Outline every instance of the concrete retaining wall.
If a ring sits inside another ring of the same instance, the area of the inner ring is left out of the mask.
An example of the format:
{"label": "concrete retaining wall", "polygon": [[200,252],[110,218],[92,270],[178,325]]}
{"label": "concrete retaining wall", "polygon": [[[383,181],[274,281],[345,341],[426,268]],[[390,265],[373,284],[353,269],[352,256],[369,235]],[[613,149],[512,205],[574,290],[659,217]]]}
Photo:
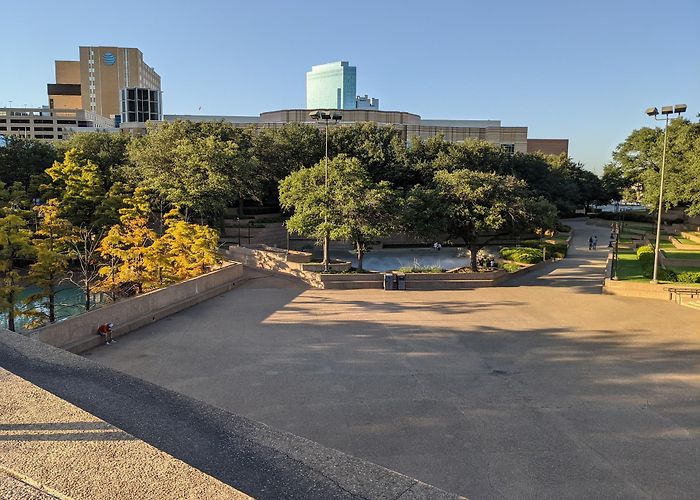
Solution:
{"label": "concrete retaining wall", "polygon": [[509,274],[504,271],[500,270],[498,271],[479,273],[409,273],[405,274],[406,290],[450,290],[467,289],[493,286]]}
{"label": "concrete retaining wall", "polygon": [[670,258],[666,257],[662,249],[660,256],[660,260],[661,264],[665,267],[697,267],[700,271],[700,259],[686,259]]}
{"label": "concrete retaining wall", "polygon": [[241,263],[245,266],[265,269],[290,275],[300,279],[312,286],[318,288],[323,288],[323,284],[318,273],[303,270],[303,263],[287,261],[285,250],[277,251],[261,250],[231,245],[225,253],[231,259]]}
{"label": "concrete retaining wall", "polygon": [[677,239],[675,237],[671,237],[670,239],[673,244],[673,246],[680,250],[693,250],[697,251],[700,250],[700,244],[686,244],[681,242]]}
{"label": "concrete retaining wall", "polygon": [[383,273],[359,273],[357,274],[320,274],[321,280],[325,289],[383,289]]}
{"label": "concrete retaining wall", "polygon": [[229,290],[242,278],[243,266],[238,263],[228,263],[223,267],[210,273],[127,299],[45,326],[32,332],[30,336],[48,344],[76,353],[83,352],[104,342],[96,333],[99,326],[106,323],[114,323],[113,337],[118,337],[148,324],[156,321]]}
{"label": "concrete retaining wall", "polygon": [[603,293],[607,294],[630,297],[647,298],[653,299],[670,300],[670,296],[669,292],[663,289],[674,285],[672,284],[656,284],[641,282],[633,282],[621,280],[613,280],[606,278],[603,288]]}

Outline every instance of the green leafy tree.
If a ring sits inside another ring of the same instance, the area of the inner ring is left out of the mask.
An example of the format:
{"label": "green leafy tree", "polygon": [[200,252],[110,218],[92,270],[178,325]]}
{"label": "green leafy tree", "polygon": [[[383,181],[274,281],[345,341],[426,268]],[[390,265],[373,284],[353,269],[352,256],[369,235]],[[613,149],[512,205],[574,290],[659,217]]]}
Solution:
{"label": "green leafy tree", "polygon": [[20,274],[16,266],[18,259],[27,260],[33,258],[35,253],[31,243],[31,232],[27,227],[26,221],[15,213],[9,213],[0,219],[0,310],[7,315],[7,327],[11,332],[16,330],[15,321],[17,317],[26,314],[20,306],[19,296],[23,289],[20,282]]}
{"label": "green leafy tree", "polygon": [[102,177],[106,186],[110,186],[114,181],[121,180],[121,170],[127,161],[127,147],[133,137],[128,134],[113,134],[101,132],[91,132],[87,133],[74,134],[67,140],[58,144],[58,153],[63,158],[68,151],[73,150],[76,161],[82,165],[89,161],[98,166]]}
{"label": "green leafy tree", "polygon": [[161,125],[150,130],[148,134],[132,141],[128,148],[130,166],[125,171],[133,184],[140,184],[172,206],[179,206],[184,210],[186,218],[193,216],[213,220],[219,218],[226,206],[242,197],[257,198],[260,180],[255,174],[255,163],[240,152],[237,144],[212,134],[211,125],[197,124],[189,122],[178,121]]}
{"label": "green leafy tree", "polygon": [[343,239],[353,242],[358,256],[358,268],[362,270],[362,260],[372,241],[390,232],[395,226],[395,213],[393,209],[396,203],[396,198],[390,184],[386,181],[374,182],[366,168],[355,158],[339,155],[329,161],[329,189],[326,195],[325,180],[325,164],[322,160],[312,167],[299,170],[291,174],[280,183],[280,200],[282,207],[294,212],[287,222],[288,229],[305,236],[310,236],[322,241],[327,230],[333,239]]}
{"label": "green leafy tree", "polygon": [[[677,118],[669,124],[665,171],[664,201],[667,209],[678,206],[686,207],[689,214],[700,214],[700,159],[700,124]],[[612,165],[619,170],[627,186],[633,187],[640,195],[640,201],[655,210],[658,204],[664,133],[662,128],[645,128],[633,131],[614,151]]]}
{"label": "green leafy tree", "polygon": [[0,148],[0,180],[8,186],[15,182],[20,182],[25,188],[29,187],[31,177],[41,175],[58,158],[56,150],[52,144],[42,141],[11,136],[6,139],[6,145]]}
{"label": "green leafy tree", "polygon": [[467,169],[450,171],[442,170],[435,173],[433,183],[430,187],[418,186],[412,190],[407,203],[407,208],[404,212],[406,225],[413,233],[429,237],[441,234],[448,234],[450,238],[462,239],[470,251],[472,271],[477,271],[477,253],[496,236],[518,232],[527,227],[535,227],[543,221],[534,219],[543,213],[542,206],[533,211],[533,200],[525,182],[512,176],[503,176],[492,173],[474,171]]}
{"label": "green leafy tree", "polygon": [[65,278],[69,261],[68,252],[72,241],[73,227],[67,220],[60,217],[58,204],[56,200],[49,200],[45,205],[34,207],[39,222],[31,243],[36,251],[35,262],[29,267],[28,280],[40,290],[36,293],[31,295],[25,300],[28,304],[37,301],[46,300],[46,312],[39,310],[34,312],[34,323],[39,326],[47,321],[52,323],[56,321],[56,293],[61,282]]}
{"label": "green leafy tree", "polygon": [[102,176],[98,166],[89,160],[80,160],[80,151],[73,149],[67,151],[62,162],[55,162],[45,173],[50,177],[51,182],[42,186],[42,190],[47,198],[58,198],[61,211],[61,215],[70,221],[75,226],[87,226],[96,225],[97,219],[97,210],[104,200],[105,192]]}

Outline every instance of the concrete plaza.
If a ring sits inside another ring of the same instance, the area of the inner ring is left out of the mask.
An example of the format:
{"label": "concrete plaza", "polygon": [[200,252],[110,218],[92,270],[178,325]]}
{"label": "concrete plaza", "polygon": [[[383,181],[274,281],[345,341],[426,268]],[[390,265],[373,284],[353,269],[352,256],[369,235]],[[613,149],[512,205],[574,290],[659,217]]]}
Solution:
{"label": "concrete plaza", "polygon": [[607,249],[587,250],[588,236],[595,233],[604,242],[607,230],[575,222],[576,235],[568,258],[502,287],[459,291],[405,292],[322,290],[308,289],[294,281],[258,272],[240,288],[170,317],[87,354],[93,360],[233,412],[291,432],[471,498],[696,498],[700,487],[700,312],[668,302],[600,295]]}

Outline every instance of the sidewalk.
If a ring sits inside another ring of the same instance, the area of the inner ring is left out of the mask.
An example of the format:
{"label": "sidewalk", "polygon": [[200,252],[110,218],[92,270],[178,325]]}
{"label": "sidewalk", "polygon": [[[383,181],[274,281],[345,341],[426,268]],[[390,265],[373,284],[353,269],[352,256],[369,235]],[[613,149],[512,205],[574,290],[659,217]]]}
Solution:
{"label": "sidewalk", "polygon": [[69,498],[82,499],[145,498],[192,499],[196,498],[243,499],[250,497],[157,449],[15,375],[0,367],[0,498],[32,499]]}

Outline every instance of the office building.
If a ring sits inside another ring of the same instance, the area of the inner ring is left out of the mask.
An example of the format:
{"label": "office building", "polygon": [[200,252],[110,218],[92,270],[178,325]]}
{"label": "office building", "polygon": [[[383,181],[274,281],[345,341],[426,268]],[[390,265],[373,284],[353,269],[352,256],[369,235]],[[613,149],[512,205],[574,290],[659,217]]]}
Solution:
{"label": "office building", "polygon": [[127,123],[153,121],[161,121],[163,118],[161,100],[162,93],[157,90],[152,90],[145,88],[122,88],[120,94],[120,124]]}
{"label": "office building", "polygon": [[11,136],[17,136],[26,138],[48,140],[59,140],[68,138],[72,133],[95,131],[117,131],[112,120],[82,109],[51,109],[47,107],[41,108],[0,108],[0,135]]}
{"label": "office building", "polygon": [[365,109],[379,110],[379,99],[371,98],[366,94],[362,97],[356,94],[357,67],[351,65],[346,61],[335,62],[312,66],[311,71],[306,73],[306,95],[307,109],[337,109],[342,110]]}
{"label": "office building", "polygon": [[125,88],[141,88],[161,92],[161,79],[154,69],[144,62],[142,52],[136,48],[106,47],[80,47],[79,49],[79,61],[55,61],[56,84],[48,84],[49,107],[53,109],[81,109],[107,117],[115,117],[120,115],[120,89]]}
{"label": "office building", "polygon": [[356,67],[352,66],[346,61],[341,61],[312,66],[311,71],[306,73],[307,109],[321,108],[330,109],[354,109],[356,105]]}
{"label": "office building", "polygon": [[371,98],[366,94],[363,96],[356,96],[356,104],[355,109],[371,110],[379,110],[379,98]]}

